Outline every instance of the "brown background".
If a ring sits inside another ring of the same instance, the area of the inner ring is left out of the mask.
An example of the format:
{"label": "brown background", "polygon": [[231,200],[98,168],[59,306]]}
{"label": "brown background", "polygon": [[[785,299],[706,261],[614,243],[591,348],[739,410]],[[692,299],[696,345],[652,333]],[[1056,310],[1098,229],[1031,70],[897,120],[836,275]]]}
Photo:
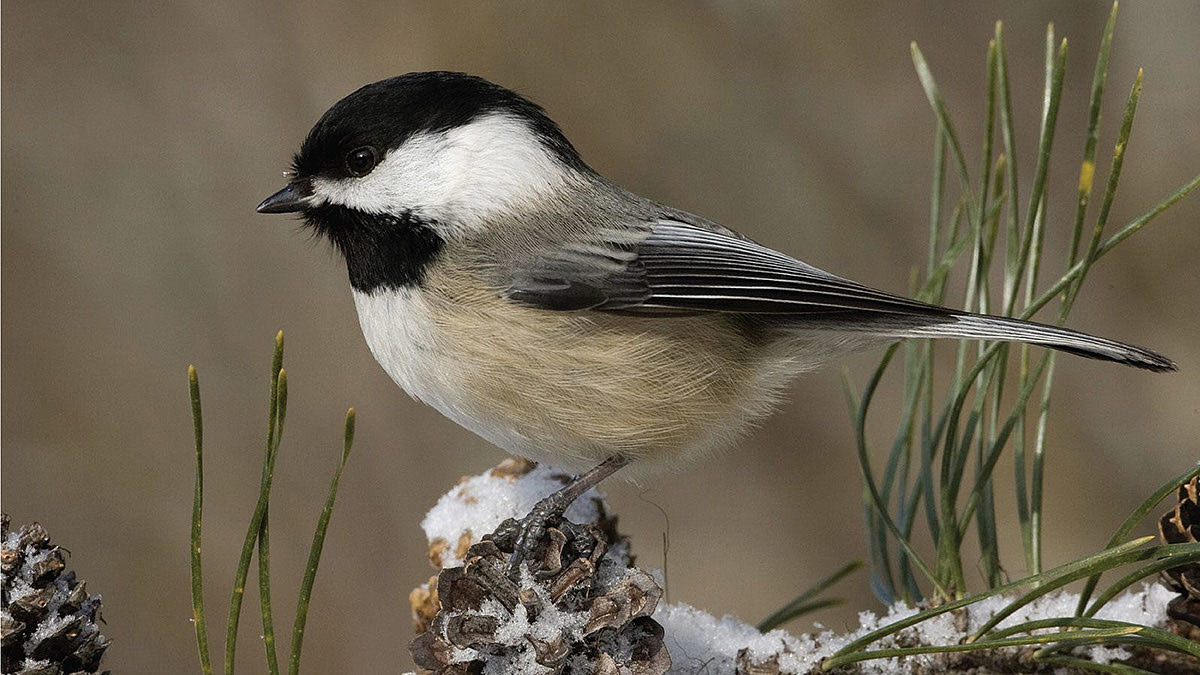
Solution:
{"label": "brown background", "polygon": [[[910,266],[923,258],[933,122],[908,59],[909,40],[918,40],[940,81],[976,168],[985,46],[996,17],[1007,21],[1026,196],[1040,96],[1043,30],[1050,19],[1072,43],[1053,180],[1048,260],[1059,260],[1064,248],[1094,55],[1108,7],[1104,2],[887,5],[845,3],[508,4],[189,3],[4,3],[3,16],[3,506],[17,521],[40,520],[72,554],[72,564],[103,597],[116,672],[195,672],[185,560],[192,474],[185,369],[198,364],[206,398],[208,453],[205,557],[213,635],[221,634],[233,565],[257,483],[271,337],[286,328],[292,395],[272,514],[278,624],[290,627],[291,599],[338,448],[343,409],[358,407],[359,433],[319,575],[306,642],[306,672],[390,672],[409,666],[407,589],[430,574],[417,522],[454,479],[497,463],[500,453],[400,393],[373,362],[359,334],[340,261],[291,222],[253,214],[313,121],[335,100],[364,83],[410,70],[461,68],[518,89],[545,105],[596,168],[636,191],[727,224],[817,265],[887,289],[904,290]],[[755,621],[799,588],[863,551],[858,476],[836,368],[800,380],[784,410],[734,452],[643,489],[613,484],[612,498],[646,563],[661,565],[665,510],[670,522],[670,598]],[[1070,324],[1076,327],[1153,346],[1178,359],[1184,372],[1164,377],[1079,359],[1061,359],[1050,442],[1046,539],[1050,564],[1093,551],[1144,493],[1200,456],[1199,198],[1193,197],[1101,263]],[[1125,223],[1196,173],[1200,163],[1200,4],[1130,2],[1119,18],[1101,148],[1101,185],[1125,95],[1138,66],[1146,67],[1146,85],[1112,222]],[[1021,570],[1007,460],[999,467],[1003,541],[1013,575]],[[243,618],[242,670],[263,672],[253,594]],[[844,588],[851,605],[819,617],[836,628],[873,603],[861,576]],[[876,354],[847,360],[860,383]],[[895,409],[894,387],[879,406]]]}

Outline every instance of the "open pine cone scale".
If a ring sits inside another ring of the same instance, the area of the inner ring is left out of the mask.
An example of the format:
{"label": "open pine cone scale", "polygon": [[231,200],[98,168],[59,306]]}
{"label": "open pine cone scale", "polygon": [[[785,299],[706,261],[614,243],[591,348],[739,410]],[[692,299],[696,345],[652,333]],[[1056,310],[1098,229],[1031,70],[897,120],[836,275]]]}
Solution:
{"label": "open pine cone scale", "polygon": [[101,598],[88,594],[84,583],[77,580],[74,571],[67,571],[65,550],[52,544],[45,529],[37,522],[11,531],[9,517],[5,514],[0,519],[0,569],[3,573],[3,609],[0,613],[0,634],[2,638],[2,672],[23,675],[69,675],[98,672],[100,661],[110,642],[99,631]]}
{"label": "open pine cone scale", "polygon": [[435,585],[439,608],[428,629],[413,642],[411,651],[417,664],[441,675],[480,673],[485,664],[503,664],[514,672],[547,673],[602,673],[608,675],[661,675],[671,666],[660,625],[651,618],[663,592],[647,573],[621,565],[606,556],[609,539],[599,527],[562,521],[548,531],[532,573],[526,571],[518,583],[505,574],[506,561],[514,543],[508,521],[467,551],[464,565],[442,570]]}
{"label": "open pine cone scale", "polygon": [[[1162,516],[1159,521],[1159,528],[1162,539],[1169,544],[1200,542],[1200,475],[1180,486],[1178,493],[1179,503],[1173,509]],[[1172,619],[1190,624],[1188,631],[1193,639],[1200,638],[1200,563],[1192,563],[1165,570],[1162,574],[1163,582],[1181,595],[1168,605],[1168,614]]]}

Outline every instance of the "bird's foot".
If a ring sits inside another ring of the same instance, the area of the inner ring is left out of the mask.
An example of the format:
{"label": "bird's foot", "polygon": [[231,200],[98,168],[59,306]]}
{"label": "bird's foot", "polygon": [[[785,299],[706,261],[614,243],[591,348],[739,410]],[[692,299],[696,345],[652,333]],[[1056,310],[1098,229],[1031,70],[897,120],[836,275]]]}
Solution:
{"label": "bird's foot", "polygon": [[561,491],[553,494],[539,501],[524,518],[506,520],[495,532],[492,539],[506,549],[511,541],[512,551],[507,562],[507,574],[514,579],[518,577],[522,563],[528,561],[532,564],[538,559],[538,552],[547,534],[548,529],[566,522],[562,516],[571,503],[565,499]]}
{"label": "bird's foot", "polygon": [[554,527],[562,531],[574,529],[575,525],[564,519],[565,510],[582,494],[628,463],[626,458],[614,455],[593,469],[575,478],[561,489],[538,502],[525,517],[519,520],[510,519],[501,524],[493,535],[493,539],[501,549],[507,550],[510,542],[512,547],[507,566],[507,573],[511,578],[518,579],[522,563],[528,561],[533,564],[550,527]]}

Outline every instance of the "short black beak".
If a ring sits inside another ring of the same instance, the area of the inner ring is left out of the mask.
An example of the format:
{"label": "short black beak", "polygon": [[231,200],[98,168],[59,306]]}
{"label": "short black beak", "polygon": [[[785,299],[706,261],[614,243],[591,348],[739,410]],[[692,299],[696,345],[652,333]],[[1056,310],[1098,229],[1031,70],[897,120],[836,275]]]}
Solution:
{"label": "short black beak", "polygon": [[265,199],[255,210],[259,213],[271,214],[300,212],[305,206],[305,199],[311,195],[311,188],[307,181],[296,180],[289,183],[282,189]]}

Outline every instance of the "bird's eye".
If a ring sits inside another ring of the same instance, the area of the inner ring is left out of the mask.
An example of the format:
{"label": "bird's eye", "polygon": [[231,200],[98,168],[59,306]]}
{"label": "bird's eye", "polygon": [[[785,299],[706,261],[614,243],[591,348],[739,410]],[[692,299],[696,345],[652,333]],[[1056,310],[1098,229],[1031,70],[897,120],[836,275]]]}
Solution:
{"label": "bird's eye", "polygon": [[346,168],[351,175],[358,177],[364,176],[372,171],[378,161],[377,153],[373,147],[369,146],[364,146],[352,150],[346,157]]}

